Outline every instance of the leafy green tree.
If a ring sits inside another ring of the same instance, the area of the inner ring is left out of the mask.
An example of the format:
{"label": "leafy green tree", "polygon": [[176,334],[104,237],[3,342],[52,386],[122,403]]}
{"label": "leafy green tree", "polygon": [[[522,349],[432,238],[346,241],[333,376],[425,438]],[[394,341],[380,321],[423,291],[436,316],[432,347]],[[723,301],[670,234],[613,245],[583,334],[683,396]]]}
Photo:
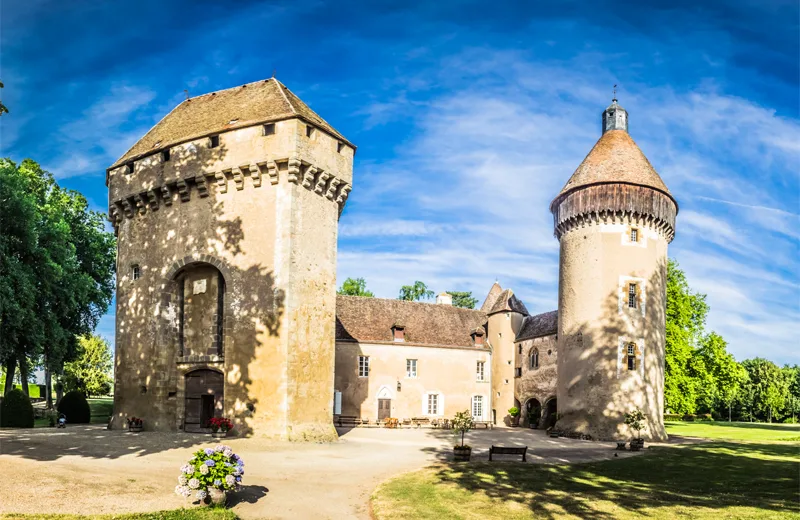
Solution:
{"label": "leafy green tree", "polygon": [[94,335],[88,335],[79,337],[79,350],[77,359],[65,364],[63,378],[66,391],[77,390],[88,396],[107,395],[110,391],[112,379],[111,372],[113,365],[113,360],[110,345],[101,337]]}
{"label": "leafy green tree", "polygon": [[[4,113],[8,113],[9,111],[7,107],[0,101],[0,115],[2,115]],[[1,81],[0,84],[0,88],[4,88],[4,85]]]}
{"label": "leafy green tree", "polygon": [[474,309],[479,299],[472,297],[472,292],[447,291],[452,297],[454,306],[464,308],[470,309]]}
{"label": "leafy green tree", "polygon": [[665,385],[665,407],[673,413],[683,414],[696,412],[698,397],[698,375],[702,375],[701,379],[706,379],[707,369],[694,361],[695,351],[702,338],[708,307],[704,295],[692,292],[684,275],[676,261],[669,259],[667,274]]}
{"label": "leafy green tree", "polygon": [[398,299],[408,301],[417,301],[425,299],[427,300],[433,298],[434,292],[427,287],[426,284],[420,281],[415,281],[413,285],[406,285],[401,287]]}
{"label": "leafy green tree", "polygon": [[715,332],[711,332],[704,338],[703,345],[699,350],[696,357],[702,360],[707,372],[707,382],[713,390],[708,393],[713,395],[713,401],[708,403],[708,409],[715,409],[721,406],[727,409],[729,422],[731,418],[731,407],[742,386],[748,380],[746,371],[727,350],[727,344],[723,338]]}
{"label": "leafy green tree", "polygon": [[374,294],[366,288],[366,283],[364,278],[347,278],[337,292],[337,294],[351,296],[374,297]]}
{"label": "leafy green tree", "polygon": [[791,422],[797,422],[796,414],[800,408],[800,366],[796,365],[791,366],[787,364],[782,369],[788,388],[788,393],[786,401],[786,405],[784,415],[791,418]]}
{"label": "leafy green tree", "polygon": [[772,362],[762,358],[755,358],[743,361],[742,365],[748,373],[748,381],[749,391],[745,393],[745,398],[751,399],[750,406],[754,417],[767,420],[771,422],[774,415],[783,409],[789,392],[789,385],[780,368]]}

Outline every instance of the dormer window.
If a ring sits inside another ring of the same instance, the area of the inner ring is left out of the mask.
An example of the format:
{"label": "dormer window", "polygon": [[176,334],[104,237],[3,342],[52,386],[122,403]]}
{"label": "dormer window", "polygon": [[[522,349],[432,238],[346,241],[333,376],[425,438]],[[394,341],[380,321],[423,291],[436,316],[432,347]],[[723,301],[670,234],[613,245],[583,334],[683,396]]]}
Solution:
{"label": "dormer window", "polygon": [[209,137],[209,148],[214,148],[218,147],[220,143],[220,139],[219,135],[213,135]]}
{"label": "dormer window", "polygon": [[274,135],[275,133],[275,125],[274,123],[271,123],[263,125],[263,135],[265,136]]}
{"label": "dormer window", "polygon": [[638,238],[639,232],[637,228],[631,228],[630,233],[630,242],[632,243],[636,243],[638,242]]}
{"label": "dormer window", "polygon": [[125,172],[126,174],[130,174],[134,173],[135,163],[132,161],[125,164]]}
{"label": "dormer window", "polygon": [[315,129],[316,128],[310,125],[307,125],[306,128],[306,136],[310,138],[314,133]]}
{"label": "dormer window", "polygon": [[171,156],[170,153],[170,149],[165,149],[167,150],[163,150],[161,153],[162,162],[166,162],[170,161]]}
{"label": "dormer window", "polygon": [[485,333],[483,327],[479,327],[471,332],[471,336],[473,341],[474,346],[480,347],[484,345]]}
{"label": "dormer window", "polygon": [[393,341],[398,342],[405,342],[405,327],[400,324],[396,324],[392,326],[393,337]]}

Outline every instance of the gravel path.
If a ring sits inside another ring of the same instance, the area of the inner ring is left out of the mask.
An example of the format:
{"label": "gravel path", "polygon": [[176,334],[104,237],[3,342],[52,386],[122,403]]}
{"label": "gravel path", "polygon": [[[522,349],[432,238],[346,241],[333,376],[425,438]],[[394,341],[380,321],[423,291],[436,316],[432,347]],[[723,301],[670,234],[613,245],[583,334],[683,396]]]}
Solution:
{"label": "gravel path", "polygon": [[[172,509],[191,505],[172,493],[181,466],[197,448],[216,445],[215,440],[203,435],[146,432],[139,434],[107,430],[102,426],[75,426],[64,429],[0,430],[0,513],[80,513],[84,514],[138,512]],[[340,442],[327,444],[293,444],[256,438],[224,440],[246,461],[245,487],[232,497],[234,511],[244,519],[368,519],[368,496],[380,482],[395,474],[416,469],[438,460],[447,460],[455,438],[451,432],[436,430],[394,430],[358,428],[349,431],[341,430]],[[473,446],[473,459],[486,460],[491,444],[529,445],[529,463],[565,463],[614,458],[613,444],[566,439],[549,439],[543,432],[521,429],[495,429],[469,432],[466,441]],[[637,455],[632,453],[618,453],[622,457]]]}

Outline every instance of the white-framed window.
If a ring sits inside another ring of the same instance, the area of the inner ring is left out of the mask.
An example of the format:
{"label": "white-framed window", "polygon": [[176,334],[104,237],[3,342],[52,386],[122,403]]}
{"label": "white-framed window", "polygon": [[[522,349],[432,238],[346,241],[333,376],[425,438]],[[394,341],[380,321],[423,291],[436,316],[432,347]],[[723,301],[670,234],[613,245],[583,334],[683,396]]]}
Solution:
{"label": "white-framed window", "polygon": [[435,393],[427,393],[426,413],[429,415],[440,415],[440,395]]}
{"label": "white-framed window", "polygon": [[136,280],[140,279],[141,275],[141,270],[139,264],[135,264],[131,266],[131,272],[132,280]]}
{"label": "white-framed window", "polygon": [[485,381],[485,362],[483,361],[478,361],[477,363],[477,367],[476,380],[479,381]]}
{"label": "white-framed window", "polygon": [[472,396],[472,414],[473,420],[483,420],[483,396]]}
{"label": "white-framed window", "polygon": [[636,228],[631,228],[629,237],[631,243],[637,243],[638,241],[639,230]]}
{"label": "white-framed window", "polygon": [[631,342],[627,346],[627,371],[635,371],[637,363],[637,349],[636,344]]}
{"label": "white-framed window", "polygon": [[637,308],[638,299],[637,296],[637,284],[633,283],[628,283],[628,307],[633,309]]}
{"label": "white-framed window", "polygon": [[369,377],[369,356],[359,356],[358,361],[358,369],[359,377]]}
{"label": "white-framed window", "polygon": [[417,378],[417,359],[407,359],[407,364],[406,368],[407,372],[407,378]]}

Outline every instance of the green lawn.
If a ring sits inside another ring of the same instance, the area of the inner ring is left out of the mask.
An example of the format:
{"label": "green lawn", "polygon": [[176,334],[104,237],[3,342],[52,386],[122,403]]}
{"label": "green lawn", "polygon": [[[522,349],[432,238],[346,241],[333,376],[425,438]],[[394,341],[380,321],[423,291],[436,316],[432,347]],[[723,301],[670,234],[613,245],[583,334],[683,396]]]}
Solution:
{"label": "green lawn", "polygon": [[758,423],[714,421],[716,422],[669,422],[665,423],[669,435],[675,435],[716,439],[752,441],[800,441],[800,424]]}
{"label": "green lawn", "polygon": [[94,515],[90,516],[74,515],[62,515],[58,514],[46,515],[30,515],[14,514],[0,515],[0,519],[7,520],[237,520],[238,518],[234,513],[229,510],[217,508],[199,508],[195,509],[186,509],[148,513],[116,515]]}
{"label": "green lawn", "polygon": [[538,518],[651,519],[693,518],[701,519],[744,518],[752,519],[797,518],[800,514],[800,445],[796,443],[716,442],[651,448],[642,456],[581,464],[551,466],[516,463],[474,463],[441,465],[396,477],[380,486],[372,496],[373,509],[378,520],[417,519],[487,519],[518,520]]}

